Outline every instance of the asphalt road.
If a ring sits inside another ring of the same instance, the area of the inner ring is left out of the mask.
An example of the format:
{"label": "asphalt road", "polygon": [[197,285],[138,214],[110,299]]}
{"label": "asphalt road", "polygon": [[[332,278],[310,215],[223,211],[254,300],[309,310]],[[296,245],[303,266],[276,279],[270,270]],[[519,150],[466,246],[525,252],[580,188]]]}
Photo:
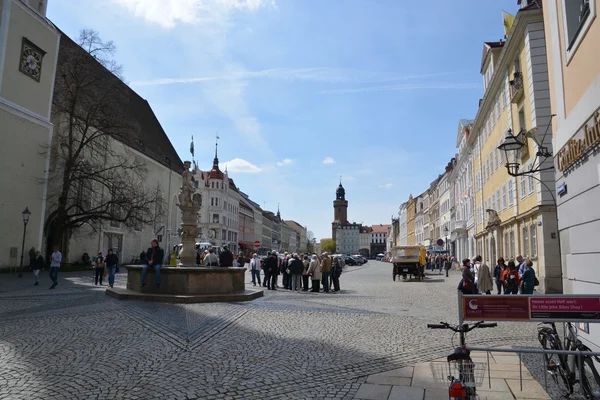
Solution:
{"label": "asphalt road", "polygon": [[[452,352],[451,334],[445,331],[428,331],[425,324],[442,321],[457,322],[457,272],[452,271],[449,278],[432,274],[422,282],[391,281],[391,264],[371,261],[364,266],[347,268],[341,278],[342,291],[337,293],[293,293],[283,290],[265,292],[265,297],[248,303],[177,305],[115,300],[106,296],[103,288],[92,285],[92,272],[62,273],[56,290],[47,290],[51,283],[44,270],[41,286],[33,286],[33,277],[28,274],[20,280],[12,274],[0,274],[0,399],[335,399],[351,399],[368,375],[438,358]],[[527,323],[501,323],[499,327],[469,334],[468,343],[480,345],[535,344],[535,325]],[[117,275],[117,286],[125,286],[126,275]]]}

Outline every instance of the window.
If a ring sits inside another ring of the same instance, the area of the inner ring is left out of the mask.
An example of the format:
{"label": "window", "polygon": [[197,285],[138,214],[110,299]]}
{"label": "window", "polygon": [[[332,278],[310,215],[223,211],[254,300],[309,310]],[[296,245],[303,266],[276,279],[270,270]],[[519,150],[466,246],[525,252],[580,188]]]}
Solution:
{"label": "window", "polygon": [[501,210],[501,206],[500,201],[501,203],[500,189],[497,189],[496,192],[496,197],[495,195],[496,201],[496,210],[499,211]]}
{"label": "window", "polygon": [[211,222],[215,223],[219,223],[219,214],[213,214],[213,221]]}
{"label": "window", "polygon": [[512,178],[509,178],[508,185],[508,206],[513,206],[514,202],[514,197],[513,182]]}
{"label": "window", "polygon": [[507,206],[507,189],[506,184],[503,184],[502,187],[502,210],[506,210]]}
{"label": "window", "polygon": [[497,171],[498,165],[497,153],[495,149],[492,152],[492,158],[493,168],[494,172],[496,169]]}
{"label": "window", "polygon": [[[534,193],[535,189],[535,183],[533,175],[530,175],[528,178],[528,194],[530,195]],[[531,165],[528,167],[531,168]]]}
{"label": "window", "polygon": [[[525,198],[526,192],[526,178],[523,174],[520,178],[520,198],[523,199]],[[522,172],[523,172],[523,170],[519,171]]]}
{"label": "window", "polygon": [[513,257],[516,255],[515,250],[515,238],[514,231],[511,231],[509,235],[510,235],[510,256]]}
{"label": "window", "polygon": [[529,229],[525,224],[522,228],[523,244],[523,256],[528,258],[529,254]]}
{"label": "window", "polygon": [[504,256],[505,260],[508,260],[510,257],[509,253],[508,255],[509,247],[509,236],[508,232],[505,232],[504,235]]}
{"label": "window", "polygon": [[214,199],[215,198],[211,197],[211,206],[214,206]]}
{"label": "window", "polygon": [[506,76],[502,84],[501,90],[502,104],[502,108],[505,108],[507,105],[507,92],[506,87],[507,85],[506,80]]}
{"label": "window", "polygon": [[534,222],[530,227],[530,233],[531,249],[531,253],[530,255],[533,259],[533,257],[537,257],[537,226],[535,222],[534,220]]}
{"label": "window", "polygon": [[584,0],[566,0],[563,2],[564,6],[564,19],[566,27],[566,41],[568,50],[574,50],[577,46],[581,39],[580,39],[589,25],[589,21],[594,18],[590,15],[595,12],[594,1]]}

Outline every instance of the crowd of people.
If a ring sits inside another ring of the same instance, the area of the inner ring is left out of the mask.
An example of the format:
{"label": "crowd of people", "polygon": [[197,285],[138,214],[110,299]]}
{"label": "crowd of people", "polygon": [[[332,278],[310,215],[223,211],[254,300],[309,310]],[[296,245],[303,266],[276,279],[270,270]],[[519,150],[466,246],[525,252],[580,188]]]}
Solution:
{"label": "crowd of people", "polygon": [[482,256],[476,256],[473,262],[469,259],[464,259],[462,266],[462,278],[457,288],[464,294],[491,294],[495,291],[497,295],[504,294],[533,294],[535,287],[539,285],[533,266],[533,262],[529,259],[525,260],[520,254],[513,260],[506,262],[503,258],[499,258],[495,267],[492,271],[487,264],[482,263]]}
{"label": "crowd of people", "polygon": [[[340,290],[340,278],[343,268],[343,261],[336,256],[332,257],[326,252],[320,255],[314,254],[313,255],[293,253],[289,255],[286,251],[281,257],[278,252],[274,251],[268,253],[266,258],[259,258],[255,253],[250,260],[237,258],[240,267],[247,263],[251,272],[253,286],[261,285],[270,290],[276,290],[280,288],[278,284],[278,277],[282,275],[282,288],[293,291],[320,292],[321,286],[324,292],[336,292]],[[261,270],[263,274],[263,279],[261,284]]]}

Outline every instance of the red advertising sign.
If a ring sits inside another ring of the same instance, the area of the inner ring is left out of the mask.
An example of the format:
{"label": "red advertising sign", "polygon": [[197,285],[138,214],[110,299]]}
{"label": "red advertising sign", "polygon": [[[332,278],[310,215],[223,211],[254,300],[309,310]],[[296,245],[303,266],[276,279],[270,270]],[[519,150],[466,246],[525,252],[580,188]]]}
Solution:
{"label": "red advertising sign", "polygon": [[538,320],[600,320],[600,297],[591,297],[533,296],[530,299],[530,305],[531,319]]}
{"label": "red advertising sign", "polygon": [[463,295],[462,300],[463,319],[466,320],[530,320],[529,309],[529,296],[503,296],[469,295]]}
{"label": "red advertising sign", "polygon": [[257,240],[258,241],[256,241],[253,243],[255,248],[259,248],[261,244],[261,242]]}
{"label": "red advertising sign", "polygon": [[532,296],[524,295],[462,295],[460,303],[463,320],[514,321],[596,322],[600,322],[600,296],[586,295],[558,295],[550,296],[536,295]]}

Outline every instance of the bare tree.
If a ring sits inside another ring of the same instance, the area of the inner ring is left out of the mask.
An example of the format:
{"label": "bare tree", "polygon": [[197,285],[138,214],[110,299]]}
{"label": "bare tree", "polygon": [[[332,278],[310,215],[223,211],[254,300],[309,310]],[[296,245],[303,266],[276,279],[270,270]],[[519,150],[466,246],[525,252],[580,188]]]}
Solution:
{"label": "bare tree", "polygon": [[46,226],[54,243],[67,253],[69,238],[83,226],[96,230],[106,223],[121,223],[130,228],[138,228],[162,218],[164,211],[163,200],[159,189],[148,187],[146,164],[123,144],[130,143],[141,134],[138,122],[132,117],[130,103],[131,92],[121,80],[122,67],[114,62],[112,57],[116,49],[112,42],[103,42],[96,31],[82,30],[76,43],[65,37],[61,38],[53,102],[52,115],[55,126],[53,142],[51,148],[51,167],[48,184],[49,190],[48,204],[54,204],[47,217]]}

